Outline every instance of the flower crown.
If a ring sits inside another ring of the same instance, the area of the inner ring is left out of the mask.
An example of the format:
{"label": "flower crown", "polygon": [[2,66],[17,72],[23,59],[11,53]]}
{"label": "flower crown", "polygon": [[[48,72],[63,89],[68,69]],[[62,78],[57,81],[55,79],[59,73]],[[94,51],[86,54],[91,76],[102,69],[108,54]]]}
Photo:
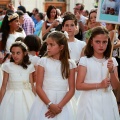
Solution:
{"label": "flower crown", "polygon": [[91,29],[87,31],[85,35],[85,38],[88,39],[91,37],[92,31]]}
{"label": "flower crown", "polygon": [[8,21],[12,21],[11,20],[18,17],[19,15],[16,13],[15,13],[11,15],[7,15],[8,17]]}

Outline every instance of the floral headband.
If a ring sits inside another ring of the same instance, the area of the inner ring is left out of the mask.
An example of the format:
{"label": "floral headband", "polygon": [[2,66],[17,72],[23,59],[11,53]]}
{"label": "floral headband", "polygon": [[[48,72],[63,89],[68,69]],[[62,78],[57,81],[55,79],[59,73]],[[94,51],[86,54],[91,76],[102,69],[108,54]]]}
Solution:
{"label": "floral headband", "polygon": [[28,48],[27,45],[24,43],[20,41],[16,41],[11,45],[17,44],[15,43],[22,45],[26,50],[27,52]]}
{"label": "floral headband", "polygon": [[87,31],[85,35],[85,38],[88,39],[91,37],[92,31],[91,29]]}
{"label": "floral headband", "polygon": [[8,17],[8,21],[12,21],[11,20],[18,17],[19,15],[16,13],[15,13],[11,15],[7,15]]}

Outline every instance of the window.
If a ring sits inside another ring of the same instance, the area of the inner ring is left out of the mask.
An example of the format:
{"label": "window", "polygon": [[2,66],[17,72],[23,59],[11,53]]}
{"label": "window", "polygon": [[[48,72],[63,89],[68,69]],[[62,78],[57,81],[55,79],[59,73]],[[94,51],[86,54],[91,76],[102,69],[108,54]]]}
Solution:
{"label": "window", "polygon": [[2,5],[1,3],[0,8],[1,9],[2,9],[6,7],[6,5]]}

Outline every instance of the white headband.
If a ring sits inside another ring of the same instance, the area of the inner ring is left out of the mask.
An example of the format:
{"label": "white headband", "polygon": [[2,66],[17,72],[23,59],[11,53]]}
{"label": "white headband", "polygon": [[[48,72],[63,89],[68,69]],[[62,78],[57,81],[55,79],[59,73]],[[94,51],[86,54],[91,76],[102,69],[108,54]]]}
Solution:
{"label": "white headband", "polygon": [[13,44],[13,45],[17,43],[22,45],[27,51],[28,49],[28,48],[26,44],[20,41],[15,41]]}

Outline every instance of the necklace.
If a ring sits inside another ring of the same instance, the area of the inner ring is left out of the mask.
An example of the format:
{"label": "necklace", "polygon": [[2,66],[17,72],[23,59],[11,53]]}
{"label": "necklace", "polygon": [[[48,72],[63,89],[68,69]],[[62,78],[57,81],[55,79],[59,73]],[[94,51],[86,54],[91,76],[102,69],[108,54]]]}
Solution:
{"label": "necklace", "polygon": [[107,60],[105,58],[99,59],[93,56],[92,58],[97,62],[101,63],[102,65],[103,66],[104,66],[104,62]]}

